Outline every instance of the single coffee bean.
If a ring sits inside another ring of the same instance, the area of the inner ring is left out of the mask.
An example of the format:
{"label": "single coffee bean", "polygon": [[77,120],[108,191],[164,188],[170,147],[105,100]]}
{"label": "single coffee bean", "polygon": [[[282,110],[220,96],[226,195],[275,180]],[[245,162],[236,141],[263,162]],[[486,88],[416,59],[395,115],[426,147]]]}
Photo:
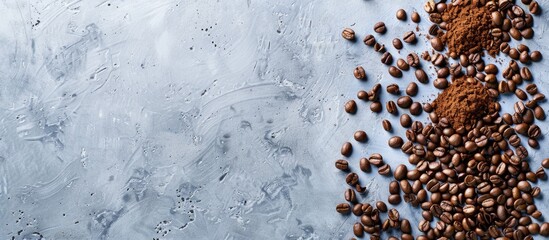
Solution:
{"label": "single coffee bean", "polygon": [[504,42],[505,43],[500,44],[500,51],[506,54],[509,54],[510,52],[511,47],[510,46],[508,43]]}
{"label": "single coffee bean", "polygon": [[418,13],[414,11],[411,16],[411,20],[416,23],[419,23],[421,19],[420,20],[420,15]]}
{"label": "single coffee bean", "polygon": [[397,61],[397,67],[402,70],[404,71],[408,71],[410,68],[410,67],[406,61],[404,59],[400,58]]}
{"label": "single coffee bean", "polygon": [[380,102],[372,102],[370,105],[370,110],[375,113],[380,113],[382,110],[382,106]]}
{"label": "single coffee bean", "polygon": [[428,83],[428,79],[427,75],[424,70],[420,69],[417,69],[415,72],[416,79],[421,83]]}
{"label": "single coffee bean", "polygon": [[397,105],[402,108],[409,108],[413,102],[412,98],[409,96],[402,96],[397,99]]}
{"label": "single coffee bean", "polygon": [[380,154],[376,153],[375,153],[371,155],[369,159],[370,164],[375,166],[378,167],[382,166],[384,164],[383,159],[383,158]]}
{"label": "single coffee bean", "polygon": [[388,202],[393,205],[397,205],[401,203],[402,199],[400,195],[398,194],[390,194],[388,198]]}
{"label": "single coffee bean", "polygon": [[532,80],[532,75],[529,68],[527,67],[523,67],[520,71],[520,76],[523,80],[528,81]]}
{"label": "single coffee bean", "polygon": [[395,49],[399,50],[403,48],[403,45],[401,40],[397,38],[396,38],[392,40],[392,43],[395,48]]}
{"label": "single coffee bean", "polygon": [[388,145],[393,148],[400,148],[403,144],[403,140],[402,138],[398,136],[393,136],[395,137],[391,137],[388,142]]}
{"label": "single coffee bean", "polygon": [[544,109],[540,106],[536,106],[534,109],[534,115],[537,120],[544,120],[546,119],[546,115]]}
{"label": "single coffee bean", "polygon": [[384,23],[383,22],[379,22],[374,25],[374,30],[377,34],[378,33],[382,34],[386,32],[386,27]]}
{"label": "single coffee bean", "polygon": [[407,14],[405,10],[404,9],[401,9],[397,10],[396,14],[396,18],[399,20],[403,21],[406,20]]}
{"label": "single coffee bean", "polygon": [[363,131],[361,130],[354,132],[354,139],[359,142],[366,142],[367,138],[367,134]]}
{"label": "single coffee bean", "polygon": [[411,96],[416,96],[418,92],[418,85],[414,82],[410,82],[406,89],[406,94],[410,95]]}
{"label": "single coffee bean", "polygon": [[530,126],[527,133],[528,133],[528,137],[536,139],[540,137],[541,135],[541,131],[540,127],[534,124]]}
{"label": "single coffee bean", "polygon": [[376,203],[376,207],[379,211],[384,213],[388,211],[387,206],[383,201],[377,201]]}
{"label": "single coffee bean", "polygon": [[527,96],[526,91],[525,93],[522,89],[518,89],[518,87],[515,91],[515,96],[521,100],[527,100]]}
{"label": "single coffee bean", "polygon": [[407,61],[408,65],[409,65],[415,68],[419,67],[420,63],[419,56],[415,53],[411,53],[407,55]]}
{"label": "single coffee bean", "polygon": [[510,58],[514,60],[518,60],[520,56],[520,53],[514,48],[512,48],[510,49],[508,54]]}
{"label": "single coffee bean", "polygon": [[403,39],[406,43],[415,43],[416,41],[416,36],[414,32],[413,31],[409,31],[404,34]]}
{"label": "single coffee bean", "polygon": [[349,204],[347,203],[341,203],[336,206],[336,211],[339,213],[344,214],[348,214],[350,212],[351,208]]}
{"label": "single coffee bean", "polygon": [[439,67],[444,67],[442,66],[446,65],[446,60],[445,56],[437,52],[431,58],[431,63],[436,66]]}
{"label": "single coffee bean", "polygon": [[396,104],[391,100],[387,102],[386,107],[388,113],[389,111],[389,113],[394,115],[398,114],[398,112]]}
{"label": "single coffee bean", "polygon": [[400,215],[398,211],[399,210],[397,210],[393,208],[389,210],[388,214],[388,218],[393,221],[399,221],[400,219]]}
{"label": "single coffee bean", "polygon": [[522,52],[521,54],[520,52],[519,60],[521,63],[526,64],[530,63],[530,54],[529,56],[528,52]]}
{"label": "single coffee bean", "polygon": [[381,58],[381,62],[386,65],[389,65],[393,63],[393,59],[392,55],[388,52],[387,52],[383,53],[383,54]]}
{"label": "single coffee bean", "polygon": [[399,85],[397,84],[390,84],[386,87],[386,91],[391,94],[397,95],[400,94]]}
{"label": "single coffee bean", "polygon": [[437,78],[433,83],[434,87],[438,89],[444,89],[448,87],[448,82],[446,78]]}
{"label": "single coffee bean", "polygon": [[358,175],[355,173],[349,173],[346,177],[346,181],[348,185],[354,186],[358,183],[359,179]]}
{"label": "single coffee bean", "polygon": [[407,174],[408,171],[406,166],[402,164],[398,165],[393,174],[395,179],[400,181],[406,178]]}
{"label": "single coffee bean", "polygon": [[528,84],[525,89],[527,90],[525,91],[529,93],[527,94],[533,95],[539,92],[538,91],[537,85],[532,83],[533,84]]}
{"label": "single coffee bean", "polygon": [[409,110],[410,110],[410,114],[415,115],[413,116],[417,116],[420,115],[422,111],[422,107],[420,103],[419,102],[415,102],[413,103],[412,103]]}
{"label": "single coffee bean", "polygon": [[344,194],[344,196],[345,200],[352,203],[356,203],[357,202],[356,195],[355,191],[352,189],[347,189]]}
{"label": "single coffee bean", "polygon": [[532,1],[529,5],[529,9],[530,13],[536,15],[540,13],[541,11],[539,5],[536,1]]}
{"label": "single coffee bean", "polygon": [[436,51],[440,51],[444,50],[444,45],[439,37],[435,37],[430,40],[431,44],[431,45]]}
{"label": "single coffee bean", "polygon": [[392,126],[389,120],[385,119],[382,122],[383,129],[386,131],[391,132],[392,130]]}
{"label": "single coffee bean", "polygon": [[355,33],[353,29],[349,28],[345,28],[342,32],[342,36],[344,39],[352,41],[355,40]]}
{"label": "single coffee bean", "polygon": [[345,111],[350,114],[355,114],[357,111],[357,106],[355,101],[354,100],[350,100],[347,102],[346,103],[344,107]]}
{"label": "single coffee bean", "polygon": [[379,166],[378,173],[381,175],[389,175],[391,171],[390,165],[386,164],[385,164],[380,167]]}
{"label": "single coffee bean", "polygon": [[411,117],[407,114],[402,114],[400,117],[400,122],[402,127],[407,128],[411,127],[412,123],[412,121]]}
{"label": "single coffee bean", "polygon": [[403,75],[401,70],[394,66],[390,66],[389,69],[389,74],[395,78],[401,78],[402,76]]}
{"label": "single coffee bean", "polygon": [[540,235],[543,236],[549,236],[549,224],[548,222],[544,222],[541,226],[539,232]]}
{"label": "single coffee bean", "polygon": [[367,158],[361,158],[359,161],[359,165],[361,170],[364,172],[369,172],[370,170],[370,163]]}
{"label": "single coffee bean", "polygon": [[342,155],[347,157],[351,155],[353,150],[352,144],[350,142],[346,142],[342,145],[341,149],[341,153]]}
{"label": "single coffee bean", "polygon": [[336,160],[335,165],[337,169],[345,171],[349,169],[348,165],[348,161],[340,159],[338,160]]}
{"label": "single coffee bean", "polygon": [[361,90],[357,92],[357,98],[362,100],[367,101],[369,97],[368,93],[366,91],[362,90]]}
{"label": "single coffee bean", "polygon": [[376,44],[376,40],[374,36],[372,35],[366,35],[364,39],[363,40],[364,44],[368,46],[372,46],[371,47],[375,45]]}
{"label": "single coffee bean", "polygon": [[361,66],[357,66],[354,70],[353,75],[354,73],[355,78],[361,80],[366,78],[366,73],[363,67]]}
{"label": "single coffee bean", "polygon": [[353,226],[353,232],[355,236],[360,238],[363,237],[364,233],[364,229],[362,224],[358,222],[356,222]]}
{"label": "single coffee bean", "polygon": [[530,53],[530,57],[533,62],[539,62],[542,58],[542,54],[538,51],[534,51]]}
{"label": "single coffee bean", "polygon": [[400,192],[400,187],[397,181],[391,181],[389,185],[389,190],[390,194],[399,194]]}
{"label": "single coffee bean", "polygon": [[362,207],[363,209],[363,204],[359,203],[353,206],[351,211],[355,216],[359,216],[363,215],[363,212],[364,214]]}

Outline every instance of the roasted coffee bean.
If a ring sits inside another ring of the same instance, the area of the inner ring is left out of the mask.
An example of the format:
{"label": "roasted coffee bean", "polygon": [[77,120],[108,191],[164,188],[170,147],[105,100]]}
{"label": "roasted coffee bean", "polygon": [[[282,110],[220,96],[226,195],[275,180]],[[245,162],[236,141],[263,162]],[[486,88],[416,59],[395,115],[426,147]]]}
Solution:
{"label": "roasted coffee bean", "polygon": [[508,54],[510,58],[514,60],[518,60],[520,56],[520,54],[517,49],[513,48],[510,49]]}
{"label": "roasted coffee bean", "polygon": [[344,39],[351,40],[351,41],[355,40],[355,33],[353,29],[349,28],[345,28],[342,32],[342,36]]}
{"label": "roasted coffee bean", "polygon": [[438,89],[444,89],[448,87],[448,82],[446,78],[437,78],[433,83],[434,87]]}
{"label": "roasted coffee bean", "polygon": [[407,61],[408,65],[409,65],[416,68],[419,66],[419,58],[417,54],[415,53],[411,53],[407,55]]}
{"label": "roasted coffee bean", "polygon": [[385,119],[382,122],[383,129],[386,131],[390,131],[388,132],[392,131],[392,126],[389,120]]}
{"label": "roasted coffee bean", "polygon": [[414,32],[413,31],[409,31],[404,34],[403,39],[406,43],[415,43],[416,41],[416,36]]}
{"label": "roasted coffee bean", "polygon": [[397,61],[397,67],[402,70],[404,71],[408,71],[410,68],[410,67],[406,61],[404,59],[400,58]]}
{"label": "roasted coffee bean", "polygon": [[357,204],[355,204],[352,208],[351,212],[356,216],[360,216],[364,213],[362,209],[363,208],[363,204],[359,203]]}
{"label": "roasted coffee bean", "polygon": [[420,103],[418,102],[414,102],[410,107],[410,114],[415,115],[413,116],[417,116],[420,115],[422,111],[422,107]]}
{"label": "roasted coffee bean", "polygon": [[364,229],[361,223],[357,222],[353,225],[353,231],[354,235],[360,238],[364,236]]}
{"label": "roasted coffee bean", "polygon": [[366,91],[362,90],[361,90],[357,92],[357,98],[362,100],[367,101],[369,97],[368,93]]}
{"label": "roasted coffee bean", "polygon": [[403,21],[406,20],[407,16],[407,14],[405,10],[404,9],[400,9],[398,10],[397,10],[396,14],[396,18],[399,20]]}
{"label": "roasted coffee bean", "polygon": [[374,25],[374,30],[377,34],[378,33],[382,34],[386,32],[386,27],[384,23],[383,22],[379,22]]}
{"label": "roasted coffee bean", "polygon": [[538,51],[534,51],[530,53],[530,57],[533,62],[539,62],[542,58],[542,54]]}
{"label": "roasted coffee bean", "polygon": [[416,23],[419,23],[421,19],[420,20],[420,15],[418,13],[414,11],[411,16],[411,20]]}
{"label": "roasted coffee bean", "polygon": [[367,158],[361,158],[359,161],[359,165],[360,169],[364,172],[369,172],[370,170],[370,163]]}
{"label": "roasted coffee bean", "polygon": [[519,57],[519,61],[524,64],[526,64],[530,63],[530,54],[529,56],[528,52],[522,52]]}
{"label": "roasted coffee bean", "polygon": [[351,210],[351,208],[349,204],[347,203],[341,203],[336,206],[336,211],[342,214],[348,214]]}
{"label": "roasted coffee bean", "polygon": [[391,100],[386,103],[386,108],[388,113],[389,112],[390,114],[394,114],[394,115],[398,114],[397,105]]}
{"label": "roasted coffee bean", "polygon": [[507,43],[505,42],[501,44],[500,47],[500,51],[506,54],[509,54],[511,49],[510,45]]}
{"label": "roasted coffee bean", "polygon": [[383,157],[379,154],[375,153],[371,155],[369,159],[370,164],[375,166],[378,167],[382,166],[384,164],[383,159]]}
{"label": "roasted coffee bean", "polygon": [[536,139],[540,137],[541,135],[541,131],[540,127],[534,124],[530,126],[527,133],[528,133],[528,137]]}
{"label": "roasted coffee bean", "polygon": [[397,78],[401,78],[402,76],[402,71],[396,67],[394,66],[390,66],[388,72],[389,70],[389,74],[393,77]]}
{"label": "roasted coffee bean", "polygon": [[389,193],[392,194],[399,194],[400,192],[400,187],[397,181],[391,181],[389,185]]}
{"label": "roasted coffee bean", "polygon": [[355,191],[352,189],[347,189],[344,194],[344,196],[345,200],[352,203],[356,203],[357,202],[356,195]]}
{"label": "roasted coffee bean", "polygon": [[368,136],[367,136],[366,132],[365,132],[361,130],[354,132],[354,139],[359,142],[366,142]]}
{"label": "roasted coffee bean", "polygon": [[377,201],[376,203],[376,207],[379,211],[384,213],[388,211],[387,206],[383,201]]}
{"label": "roasted coffee bean", "polygon": [[536,1],[532,1],[529,5],[529,9],[530,13],[536,15],[540,13],[541,11],[539,5]]}
{"label": "roasted coffee bean", "polygon": [[445,56],[437,52],[437,53],[434,54],[431,59],[432,64],[436,66],[441,67],[445,65],[446,65],[446,60]]}
{"label": "roasted coffee bean", "polygon": [[336,160],[335,164],[336,168],[341,170],[345,171],[349,169],[348,165],[348,161],[340,159],[338,160]]}
{"label": "roasted coffee bean", "polygon": [[346,181],[348,185],[354,186],[358,183],[359,179],[358,175],[355,173],[349,173],[346,177]]}
{"label": "roasted coffee bean", "polygon": [[521,100],[527,100],[527,96],[526,91],[525,93],[522,89],[518,89],[518,87],[515,91],[515,96]]}
{"label": "roasted coffee bean", "polygon": [[443,44],[441,39],[439,37],[435,37],[430,40],[431,44],[431,45],[436,51],[440,51],[444,50],[444,44]]}
{"label": "roasted coffee bean", "polygon": [[361,66],[357,66],[354,70],[353,75],[354,73],[355,78],[361,80],[366,78],[366,73],[363,67]]}
{"label": "roasted coffee bean", "polygon": [[541,120],[545,120],[546,116],[544,111],[542,107],[540,106],[536,106],[534,109],[534,115],[536,119]]}
{"label": "roasted coffee bean", "polygon": [[395,84],[390,84],[386,87],[386,91],[391,94],[397,95],[401,93],[400,92],[399,85]]}
{"label": "roasted coffee bean", "polygon": [[342,145],[341,150],[341,154],[348,157],[349,156],[352,154],[353,148],[351,143],[350,142],[346,142]]}
{"label": "roasted coffee bean", "polygon": [[408,171],[406,166],[402,164],[398,165],[393,174],[395,179],[400,181],[406,178],[407,174]]}
{"label": "roasted coffee bean", "polygon": [[376,40],[374,36],[372,35],[366,35],[364,39],[363,40],[364,44],[368,46],[372,46],[371,47],[375,45],[376,44]]}
{"label": "roasted coffee bean", "polygon": [[382,111],[382,106],[380,102],[372,102],[370,105],[370,110],[373,112],[378,113]]}
{"label": "roasted coffee bean", "polygon": [[410,82],[407,87],[406,90],[406,94],[407,94],[411,96],[416,96],[418,92],[418,85],[414,82]]}
{"label": "roasted coffee bean", "polygon": [[409,108],[413,102],[412,98],[409,96],[402,96],[397,99],[397,105],[402,108]]}
{"label": "roasted coffee bean", "polygon": [[381,58],[381,62],[386,65],[391,65],[393,63],[393,59],[392,55],[388,52],[387,52],[383,53],[383,54]]}
{"label": "roasted coffee bean", "polygon": [[392,40],[392,43],[395,48],[395,49],[399,50],[403,48],[403,45],[401,40],[397,38],[396,38]]}
{"label": "roasted coffee bean", "polygon": [[388,142],[388,145],[393,148],[400,148],[403,144],[403,140],[402,138],[398,136],[393,136],[395,137],[391,137]]}
{"label": "roasted coffee bean", "polygon": [[381,175],[388,175],[392,172],[391,171],[390,165],[386,164],[385,164],[380,167],[379,166],[378,173]]}
{"label": "roasted coffee bean", "polygon": [[420,69],[417,69],[415,72],[416,79],[421,83],[426,83],[428,82],[428,78],[427,75],[424,70]]}
{"label": "roasted coffee bean", "polygon": [[385,45],[381,44],[376,42],[376,44],[375,42],[373,46],[374,50],[375,51],[381,53],[387,52],[386,51]]}
{"label": "roasted coffee bean", "polygon": [[412,121],[411,117],[407,114],[402,114],[400,117],[400,123],[402,127],[407,128],[411,127],[412,123]]}
{"label": "roasted coffee bean", "polygon": [[532,75],[529,68],[527,67],[523,67],[520,71],[520,76],[523,80],[528,81],[532,80]]}
{"label": "roasted coffee bean", "polygon": [[344,107],[346,112],[350,114],[355,114],[357,111],[357,106],[355,101],[353,100],[348,100],[350,101],[346,102],[345,107]]}
{"label": "roasted coffee bean", "polygon": [[537,93],[538,93],[538,89],[536,84],[528,84],[525,89],[527,90],[525,91],[529,93],[527,94],[533,95]]}

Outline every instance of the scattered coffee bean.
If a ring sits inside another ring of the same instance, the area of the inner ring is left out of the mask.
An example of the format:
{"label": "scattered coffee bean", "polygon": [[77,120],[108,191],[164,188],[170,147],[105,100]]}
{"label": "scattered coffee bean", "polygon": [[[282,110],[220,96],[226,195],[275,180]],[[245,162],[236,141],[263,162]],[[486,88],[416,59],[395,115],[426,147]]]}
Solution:
{"label": "scattered coffee bean", "polygon": [[398,136],[393,136],[395,137],[390,138],[388,142],[388,145],[393,148],[400,148],[403,144],[403,140],[402,138]]}
{"label": "scattered coffee bean", "polygon": [[392,101],[388,101],[386,105],[387,112],[389,112],[389,113],[394,115],[398,114],[398,112],[396,104]]}
{"label": "scattered coffee bean", "polygon": [[368,46],[372,46],[371,47],[375,45],[376,44],[376,40],[374,36],[372,35],[366,35],[364,39],[363,40],[364,44]]}
{"label": "scattered coffee bean", "polygon": [[402,96],[397,99],[397,105],[402,108],[409,108],[413,102],[412,98],[409,96]]}
{"label": "scattered coffee bean", "polygon": [[401,203],[402,200],[400,195],[396,194],[391,194],[393,195],[389,195],[388,200],[389,203],[393,205],[397,205]]}
{"label": "scattered coffee bean", "polygon": [[336,168],[340,170],[345,171],[349,169],[348,164],[349,163],[345,160],[340,159],[335,162],[335,164]]}
{"label": "scattered coffee bean", "polygon": [[372,102],[370,105],[370,110],[375,113],[380,113],[382,110],[382,106],[380,102]]}
{"label": "scattered coffee bean", "polygon": [[349,173],[346,177],[346,181],[348,185],[353,186],[354,186],[358,183],[359,179],[358,175],[355,173]]}
{"label": "scattered coffee bean", "polygon": [[392,131],[392,126],[389,120],[385,119],[382,122],[383,129],[386,131],[390,131],[388,132]]}
{"label": "scattered coffee bean", "polygon": [[421,83],[428,83],[428,79],[427,75],[424,70],[420,69],[417,69],[415,72],[416,79]]}
{"label": "scattered coffee bean", "polygon": [[408,71],[410,68],[410,67],[406,61],[404,59],[400,58],[397,61],[397,67],[402,70],[404,71]]}
{"label": "scattered coffee bean", "polygon": [[380,167],[379,166],[378,173],[381,175],[389,175],[391,171],[390,165],[386,164],[385,164]]}
{"label": "scattered coffee bean", "polygon": [[345,200],[352,203],[356,203],[357,202],[356,195],[355,191],[352,189],[347,189],[344,194],[344,196]]}
{"label": "scattered coffee bean", "polygon": [[392,43],[395,48],[395,49],[399,50],[403,48],[403,45],[401,40],[397,38],[394,38],[392,41]]}
{"label": "scattered coffee bean", "polygon": [[416,96],[418,92],[418,85],[414,82],[410,82],[406,89],[406,94],[408,94],[410,96]]}
{"label": "scattered coffee bean", "polygon": [[369,172],[370,170],[370,163],[367,158],[361,158],[359,161],[359,165],[360,169],[364,172]]}
{"label": "scattered coffee bean", "polygon": [[388,52],[387,52],[383,53],[383,54],[381,58],[381,62],[386,65],[391,65],[393,63],[393,59],[392,55]]}
{"label": "scattered coffee bean", "polygon": [[361,90],[357,92],[357,98],[362,100],[367,101],[369,97],[369,95],[366,91],[362,90]]}
{"label": "scattered coffee bean", "polygon": [[431,44],[431,45],[436,51],[440,51],[444,50],[444,45],[439,37],[435,37],[430,40]]}
{"label": "scattered coffee bean", "polygon": [[402,76],[402,71],[396,67],[394,66],[390,66],[389,69],[389,74],[394,77],[397,78],[401,78]]}
{"label": "scattered coffee bean", "polygon": [[342,36],[344,39],[352,41],[355,40],[355,33],[353,29],[349,28],[345,28],[342,32]]}
{"label": "scattered coffee bean", "polygon": [[539,62],[542,58],[542,54],[538,51],[534,51],[530,53],[530,57],[533,62]]}
{"label": "scattered coffee bean", "polygon": [[407,114],[402,114],[400,117],[400,122],[402,127],[407,128],[411,127],[412,123],[412,121],[411,117]]}
{"label": "scattered coffee bean", "polygon": [[341,153],[342,155],[347,157],[351,155],[353,150],[352,144],[350,142],[346,142],[342,145],[341,149]]}
{"label": "scattered coffee bean", "polygon": [[354,100],[350,100],[347,102],[346,103],[344,107],[346,112],[350,114],[355,114],[357,111],[357,106],[355,101]]}
{"label": "scattered coffee bean", "polygon": [[419,14],[418,13],[414,11],[411,16],[411,20],[416,23],[419,23],[421,19]]}
{"label": "scattered coffee bean", "polygon": [[353,231],[354,235],[360,238],[361,237],[363,237],[364,233],[364,229],[361,223],[358,222],[353,225]]}
{"label": "scattered coffee bean", "polygon": [[356,79],[357,79],[361,80],[366,78],[366,73],[363,67],[361,66],[359,66],[355,68],[353,73]]}
{"label": "scattered coffee bean", "polygon": [[410,106],[409,110],[412,115],[416,116],[420,115],[422,111],[422,107],[420,103],[419,102],[415,102]]}
{"label": "scattered coffee bean", "polygon": [[347,203],[341,203],[336,206],[336,211],[342,214],[346,214],[350,213],[351,209],[350,205]]}
{"label": "scattered coffee bean", "polygon": [[354,139],[359,142],[366,142],[367,140],[367,136],[366,132],[365,132],[361,130],[354,132]]}
{"label": "scattered coffee bean", "polygon": [[386,32],[386,27],[384,23],[383,22],[379,22],[374,25],[374,30],[377,34],[378,33],[382,34]]}
{"label": "scattered coffee bean", "polygon": [[406,20],[407,16],[407,14],[405,10],[404,9],[400,9],[398,10],[397,10],[396,14],[396,18],[399,20],[403,21]]}
{"label": "scattered coffee bean", "polygon": [[415,43],[416,41],[416,36],[414,32],[413,31],[409,31],[404,34],[403,39],[406,43]]}

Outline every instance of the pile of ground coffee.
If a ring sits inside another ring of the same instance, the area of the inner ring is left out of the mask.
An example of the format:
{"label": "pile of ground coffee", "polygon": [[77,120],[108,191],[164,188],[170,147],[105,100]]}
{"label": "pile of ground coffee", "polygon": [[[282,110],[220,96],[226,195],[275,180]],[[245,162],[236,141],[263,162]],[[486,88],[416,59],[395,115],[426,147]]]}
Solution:
{"label": "pile of ground coffee", "polygon": [[458,56],[464,54],[478,53],[485,49],[492,56],[496,55],[499,51],[499,47],[501,43],[500,39],[495,37],[491,34],[492,24],[491,14],[485,5],[478,7],[467,1],[463,1],[458,4],[448,4],[446,10],[442,14],[442,22],[446,24],[447,32],[439,32],[439,37],[448,48],[450,55]]}
{"label": "pile of ground coffee", "polygon": [[476,120],[478,120],[494,111],[494,99],[490,96],[487,88],[476,79],[469,77],[463,77],[453,80],[452,84],[439,95],[432,105],[438,117],[447,119],[455,129],[462,127],[469,129],[473,126]]}

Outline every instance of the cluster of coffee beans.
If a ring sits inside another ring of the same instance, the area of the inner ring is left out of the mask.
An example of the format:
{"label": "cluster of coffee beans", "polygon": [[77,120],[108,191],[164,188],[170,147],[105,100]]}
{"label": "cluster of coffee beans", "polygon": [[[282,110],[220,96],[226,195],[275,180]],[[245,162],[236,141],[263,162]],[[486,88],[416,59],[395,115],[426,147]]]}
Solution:
{"label": "cluster of coffee beans", "polygon": [[[540,197],[541,189],[532,184],[547,178],[544,168],[549,168],[549,159],[544,159],[540,168],[530,168],[529,154],[521,138],[528,139],[527,144],[533,149],[539,148],[538,140],[542,135],[541,128],[534,122],[546,119],[544,110],[539,104],[545,101],[545,96],[539,92],[529,68],[523,65],[542,60],[540,51],[531,51],[524,43],[511,47],[511,39],[532,38],[533,15],[541,12],[537,1],[522,0],[528,7],[529,15],[512,0],[475,0],[470,3],[488,8],[492,17],[492,36],[500,42],[499,49],[511,59],[507,67],[500,72],[496,65],[484,61],[482,52],[476,51],[469,53],[441,53],[447,47],[438,36],[447,26],[440,17],[448,7],[446,1],[436,2],[429,0],[424,7],[434,25],[428,30],[434,37],[430,41],[432,48],[437,51],[432,56],[427,52],[422,53],[422,59],[435,67],[437,75],[432,85],[437,89],[445,90],[451,83],[447,79],[463,78],[468,82],[486,87],[488,96],[494,101],[495,110],[478,119],[472,119],[469,125],[456,127],[447,116],[440,116],[434,111],[436,107],[429,103],[421,103],[413,99],[418,93],[418,85],[414,81],[407,84],[403,96],[399,84],[386,85],[386,93],[399,96],[396,102],[390,100],[384,105],[388,113],[400,116],[400,126],[406,129],[406,137],[394,136],[388,140],[388,147],[400,149],[408,158],[410,169],[404,164],[399,164],[393,171],[378,152],[360,159],[357,165],[360,170],[355,172],[348,160],[340,159],[335,162],[336,168],[348,172],[345,181],[350,186],[345,192],[344,197],[347,202],[338,204],[335,210],[342,214],[354,214],[358,220],[353,226],[353,232],[358,238],[370,233],[370,239],[381,239],[382,232],[394,229],[401,230],[400,239],[533,239],[534,235],[549,236],[549,223],[543,221],[542,213],[536,207],[535,200]],[[378,174],[395,178],[389,185],[388,204],[396,205],[403,201],[420,209],[422,219],[416,228],[422,233],[414,238],[409,220],[401,219],[397,209],[389,210],[385,202],[361,203],[357,194],[366,193],[366,188],[360,184],[359,172],[369,172],[373,166],[377,168]],[[409,53],[405,59],[398,58],[394,67],[394,58],[387,50],[384,44],[378,42],[373,35],[365,35],[363,42],[381,55],[381,62],[388,66],[389,75],[395,78],[401,78],[404,72],[414,68],[416,80],[425,85],[429,80],[417,53]],[[360,90],[357,94],[358,100],[370,102],[370,110],[375,113],[381,112],[383,107],[380,98],[382,84],[376,84],[370,91]],[[514,103],[512,113],[500,113],[503,102],[497,102],[502,95],[514,95],[519,100]],[[407,44],[414,44],[418,41],[414,31],[403,34],[403,41]],[[345,112],[355,114],[358,109],[356,100],[349,100],[345,105]],[[365,81],[368,77],[363,67],[359,66],[354,71],[355,78]],[[348,157],[352,154],[353,146],[347,141],[341,148],[341,155]],[[373,27],[374,34],[385,34],[387,26],[381,22]],[[355,32],[347,27],[342,34],[345,39],[356,40]],[[357,142],[367,141],[367,134],[359,129],[354,136]],[[424,112],[428,114],[430,122],[426,123],[412,119]],[[391,132],[394,126],[386,119],[381,122],[384,130]],[[397,20],[406,20],[408,14],[401,8],[396,14]],[[395,38],[391,45],[398,50],[403,48],[402,40]],[[410,17],[417,23],[421,19],[415,11]],[[382,220],[381,213],[387,213],[387,219]],[[498,79],[499,72],[505,79]],[[388,239],[399,239],[391,235]]]}

